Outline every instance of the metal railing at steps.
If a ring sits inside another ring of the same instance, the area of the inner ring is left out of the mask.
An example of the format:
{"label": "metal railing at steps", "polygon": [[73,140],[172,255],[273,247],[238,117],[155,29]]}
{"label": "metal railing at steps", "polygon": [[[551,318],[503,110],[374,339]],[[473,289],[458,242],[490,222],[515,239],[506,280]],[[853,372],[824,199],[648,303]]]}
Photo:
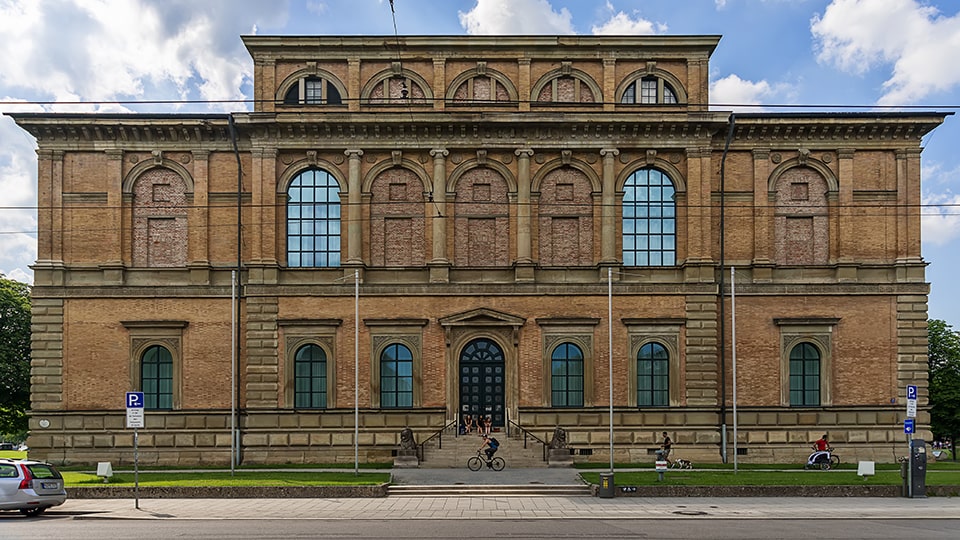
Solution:
{"label": "metal railing at steps", "polygon": [[457,420],[453,420],[441,428],[419,443],[418,448],[418,458],[421,462],[425,460],[425,453],[424,448],[425,444],[436,438],[438,441],[438,449],[442,449],[442,433],[452,427],[454,428],[454,433],[456,433]]}
{"label": "metal railing at steps", "polygon": [[532,439],[542,445],[542,457],[543,461],[548,461],[547,450],[550,445],[525,428],[512,420],[508,419],[507,421],[509,426],[515,427],[523,435],[523,448],[527,449],[528,439]]}

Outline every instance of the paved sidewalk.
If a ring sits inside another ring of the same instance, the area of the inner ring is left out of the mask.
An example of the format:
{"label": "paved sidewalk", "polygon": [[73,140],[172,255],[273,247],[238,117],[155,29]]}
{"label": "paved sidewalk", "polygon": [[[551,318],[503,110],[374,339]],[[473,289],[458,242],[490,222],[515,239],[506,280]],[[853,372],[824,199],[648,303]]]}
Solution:
{"label": "paved sidewalk", "polygon": [[[138,510],[133,499],[70,499],[62,506],[49,510],[50,514],[69,513],[80,519],[369,519],[454,519],[475,518],[508,519],[677,519],[703,517],[718,519],[799,519],[814,517],[825,519],[960,519],[960,498],[936,497],[921,499],[864,497],[619,497],[608,499],[585,496],[449,496],[423,497],[405,496],[380,498],[186,499],[140,499]],[[576,469],[541,469],[509,469],[499,472],[484,470],[474,472],[464,469],[392,469],[393,483],[403,485],[528,485],[532,484],[561,485],[582,484]]]}
{"label": "paved sidewalk", "polygon": [[723,519],[891,519],[960,519],[960,498],[895,499],[879,498],[676,498],[625,498],[604,499],[589,497],[499,497],[401,497],[334,499],[140,499],[140,510],[135,508],[135,500],[104,499],[70,500],[60,507],[49,510],[51,514],[71,513],[78,519],[370,519],[386,520],[487,518],[492,519],[683,519],[700,518]]}

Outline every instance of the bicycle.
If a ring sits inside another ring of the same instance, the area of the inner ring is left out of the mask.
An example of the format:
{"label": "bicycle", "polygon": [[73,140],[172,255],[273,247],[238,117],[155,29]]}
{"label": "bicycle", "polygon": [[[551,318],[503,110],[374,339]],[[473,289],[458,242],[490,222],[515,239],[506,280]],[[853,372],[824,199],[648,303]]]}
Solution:
{"label": "bicycle", "polygon": [[477,455],[468,459],[467,464],[468,468],[472,471],[477,471],[481,469],[484,464],[496,471],[501,471],[505,466],[505,462],[502,457],[496,456],[491,459],[486,459],[485,454],[478,450]]}
{"label": "bicycle", "polygon": [[809,457],[806,464],[804,465],[804,469],[813,469],[828,470],[839,467],[840,463],[840,458],[833,452],[833,447],[828,447],[827,450],[821,451],[814,451]]}

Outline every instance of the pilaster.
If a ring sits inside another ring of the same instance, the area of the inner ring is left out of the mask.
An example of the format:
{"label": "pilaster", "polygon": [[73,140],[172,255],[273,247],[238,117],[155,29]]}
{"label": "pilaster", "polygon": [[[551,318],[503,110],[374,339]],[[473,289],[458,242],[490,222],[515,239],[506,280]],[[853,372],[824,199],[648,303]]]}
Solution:
{"label": "pilaster", "polygon": [[616,195],[615,158],[620,153],[618,149],[612,148],[600,149],[600,154],[603,160],[602,173],[601,220],[601,263],[608,265],[617,263],[619,259],[616,254],[616,224],[615,220],[616,212]]}
{"label": "pilaster", "polygon": [[348,157],[349,161],[348,168],[348,223],[347,227],[348,233],[348,243],[347,247],[348,257],[347,263],[351,265],[362,265],[362,235],[361,212],[362,201],[361,196],[361,158],[364,150],[356,149],[349,149],[344,152]]}
{"label": "pilaster", "polygon": [[433,183],[431,196],[433,201],[432,218],[432,259],[429,264],[430,270],[430,281],[444,283],[449,282],[449,269],[450,263],[446,253],[447,240],[446,227],[446,159],[449,154],[448,150],[444,148],[435,148],[429,151],[433,159]]}

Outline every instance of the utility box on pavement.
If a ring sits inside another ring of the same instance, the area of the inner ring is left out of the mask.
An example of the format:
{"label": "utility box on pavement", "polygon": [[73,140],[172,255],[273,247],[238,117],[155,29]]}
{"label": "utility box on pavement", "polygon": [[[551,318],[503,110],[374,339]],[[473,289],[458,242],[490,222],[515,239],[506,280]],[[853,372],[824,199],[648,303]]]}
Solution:
{"label": "utility box on pavement", "polygon": [[598,495],[601,498],[612,498],[615,496],[614,487],[614,473],[600,473],[600,481]]}
{"label": "utility box on pavement", "polygon": [[911,443],[909,463],[910,483],[908,495],[913,498],[921,498],[926,497],[925,492],[925,476],[927,465],[927,459],[925,441],[921,439],[912,439]]}

